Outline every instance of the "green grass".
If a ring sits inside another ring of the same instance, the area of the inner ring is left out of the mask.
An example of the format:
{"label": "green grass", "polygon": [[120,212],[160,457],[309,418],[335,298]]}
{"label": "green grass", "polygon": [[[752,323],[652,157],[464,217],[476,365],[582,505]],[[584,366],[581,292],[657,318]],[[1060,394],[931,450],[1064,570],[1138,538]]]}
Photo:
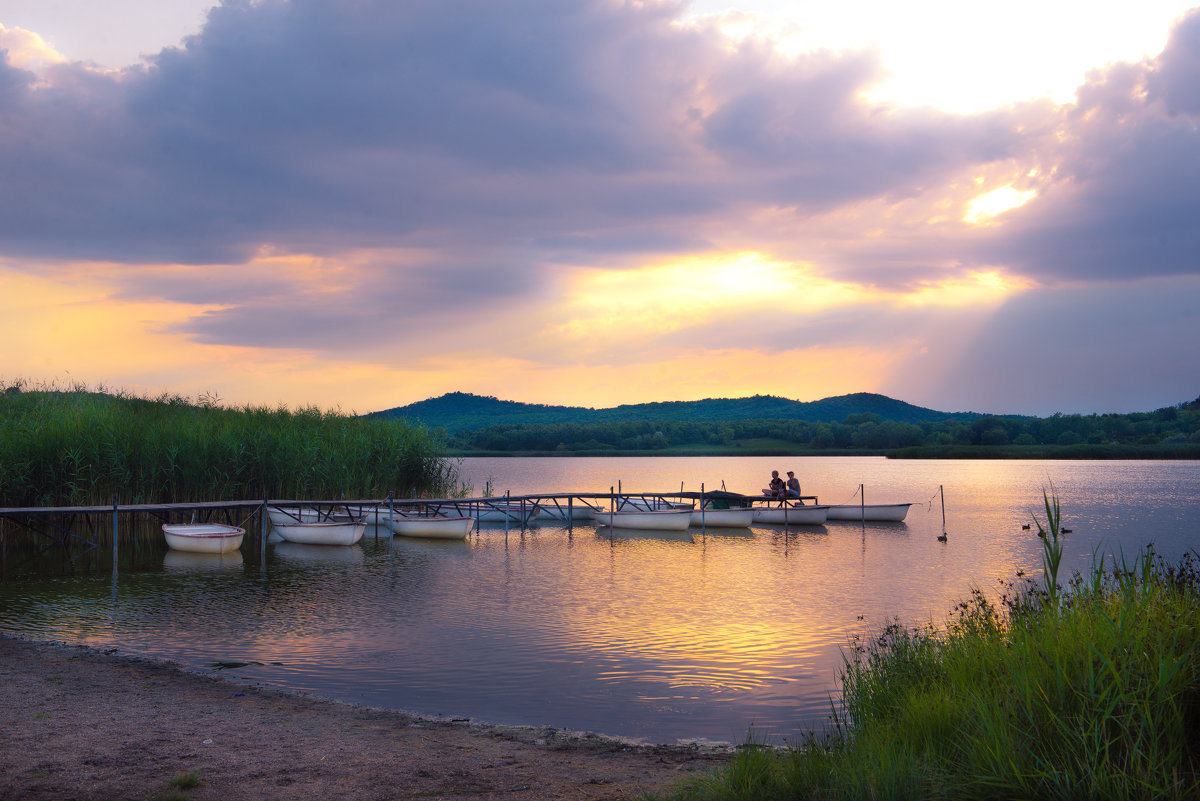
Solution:
{"label": "green grass", "polygon": [[1159,799],[1200,797],[1200,561],[1190,556],[1170,567],[1148,549],[1131,562],[1100,560],[1088,574],[1076,574],[1065,588],[1057,586],[1057,501],[1048,499],[1045,531],[1046,583],[1012,588],[995,604],[979,590],[959,604],[944,627],[907,628],[895,623],[868,640],[851,643],[842,675],[842,694],[828,731],[780,752],[753,743],[716,774],[681,786],[669,797],[694,801],[724,799]]}
{"label": "green grass", "polygon": [[207,396],[194,401],[167,394],[153,399],[91,391],[85,388],[28,390],[19,384],[1,388],[0,397],[0,507],[108,505],[115,494],[121,503],[161,503],[272,498],[369,498],[396,495],[449,495],[457,489],[455,471],[441,455],[442,441],[423,427],[403,422],[354,417],[335,411],[258,407],[224,408]]}
{"label": "green grass", "polygon": [[169,779],[167,783],[172,787],[180,790],[191,789],[199,786],[202,781],[197,771],[193,771],[185,773],[181,773]]}

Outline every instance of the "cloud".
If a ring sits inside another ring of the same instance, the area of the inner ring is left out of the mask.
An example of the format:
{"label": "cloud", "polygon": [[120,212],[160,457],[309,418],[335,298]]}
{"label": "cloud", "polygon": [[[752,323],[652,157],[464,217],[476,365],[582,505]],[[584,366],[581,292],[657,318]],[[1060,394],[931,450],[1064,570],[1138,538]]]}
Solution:
{"label": "cloud", "polygon": [[[211,10],[200,33],[121,72],[99,73],[80,63],[23,60],[11,44],[0,70],[0,253],[8,269],[47,276],[87,270],[111,284],[113,297],[195,308],[162,324],[165,334],[216,346],[306,349],[329,357],[397,359],[434,346],[464,352],[503,347],[542,366],[569,363],[583,350],[608,363],[690,357],[725,347],[758,354],[878,349],[904,357],[950,336],[956,370],[983,369],[990,340],[954,335],[985,326],[1000,302],[1017,291],[1071,309],[1094,301],[1081,289],[1090,282],[1134,282],[1147,275],[1175,278],[1183,288],[1198,269],[1200,193],[1200,13],[1182,18],[1159,57],[1095,70],[1069,107],[1038,101],[966,116],[867,101],[885,75],[878,53],[867,49],[786,56],[760,36],[729,40],[712,21],[683,22],[681,3],[535,0],[355,0],[230,0]],[[622,319],[569,294],[581,271],[652,274],[668,258],[685,264],[673,281],[711,292],[688,264],[710,264],[747,252],[804,270],[795,288],[741,310],[689,294],[691,306],[640,305]],[[972,200],[997,192],[1028,201],[1006,211],[969,218]],[[976,297],[966,289],[979,275],[996,275],[999,289]],[[928,301],[935,290],[971,303]]]}
{"label": "cloud", "polygon": [[10,255],[195,263],[247,261],[264,246],[323,255],[349,248],[471,243],[512,250],[531,241],[568,242],[602,250],[702,242],[688,231],[704,221],[767,205],[827,208],[884,193],[901,193],[967,161],[1003,155],[1002,122],[952,123],[944,114],[881,115],[856,98],[878,76],[879,66],[870,54],[818,54],[791,61],[751,41],[733,49],[716,28],[677,25],[672,5],[589,2],[566,4],[538,0],[335,4],[316,0],[228,3],[211,11],[202,33],[107,81],[63,69],[53,90],[27,90],[19,101],[32,114],[20,130],[0,138],[0,155],[31,165],[17,177],[27,203],[7,202],[0,228]]}
{"label": "cloud", "polygon": [[1056,132],[1040,144],[1043,165],[1049,166],[1037,200],[1005,215],[1004,225],[988,236],[973,257],[1006,264],[1023,273],[1047,280],[1135,280],[1145,276],[1196,275],[1200,270],[1200,229],[1192,223],[1200,210],[1200,69],[1200,13],[1192,12],[1175,24],[1168,46],[1158,57],[1139,64],[1119,63],[1093,72],[1077,94],[1077,103],[1065,109]]}
{"label": "cloud", "polygon": [[1073,286],[1020,294],[974,325],[964,320],[962,326],[928,342],[928,351],[889,381],[886,391],[915,403],[953,410],[1034,414],[1147,411],[1191,400],[1197,395],[1195,342],[1200,341],[1200,316],[1193,301],[1200,295],[1200,277],[1170,277],[1134,282]]}

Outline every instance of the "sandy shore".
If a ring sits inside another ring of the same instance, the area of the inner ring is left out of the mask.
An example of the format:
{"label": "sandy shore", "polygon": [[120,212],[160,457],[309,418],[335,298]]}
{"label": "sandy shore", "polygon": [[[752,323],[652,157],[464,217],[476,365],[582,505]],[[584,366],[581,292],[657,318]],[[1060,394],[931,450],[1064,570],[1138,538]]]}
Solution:
{"label": "sandy shore", "polygon": [[[683,777],[712,771],[726,756],[697,748],[637,746],[607,738],[577,735],[553,729],[513,728],[434,720],[253,687],[114,652],[0,637],[0,799],[255,799],[265,801],[276,799],[629,799],[644,791],[667,788]],[[195,772],[202,784],[180,792],[167,783],[176,776]]]}

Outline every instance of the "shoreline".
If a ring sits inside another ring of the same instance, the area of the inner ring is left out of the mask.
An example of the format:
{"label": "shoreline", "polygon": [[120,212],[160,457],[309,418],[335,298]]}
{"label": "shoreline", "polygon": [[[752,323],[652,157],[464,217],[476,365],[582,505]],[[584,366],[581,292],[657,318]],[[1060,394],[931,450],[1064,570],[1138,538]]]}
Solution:
{"label": "shoreline", "polygon": [[544,727],[495,725],[472,720],[448,719],[358,705],[196,672],[178,665],[116,651],[2,634],[0,646],[0,799],[79,799],[144,798],[178,792],[168,782],[176,776],[195,772],[202,782],[179,797],[206,799],[454,798],[459,799],[625,799],[673,786],[683,777],[709,773],[728,759],[732,747],[650,745],[616,737]]}

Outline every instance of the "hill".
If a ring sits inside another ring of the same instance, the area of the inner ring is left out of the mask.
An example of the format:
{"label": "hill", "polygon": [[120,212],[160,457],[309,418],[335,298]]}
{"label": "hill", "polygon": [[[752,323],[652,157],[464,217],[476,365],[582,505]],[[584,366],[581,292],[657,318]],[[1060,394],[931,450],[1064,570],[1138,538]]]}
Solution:
{"label": "hill", "polygon": [[938,422],[949,420],[971,421],[982,416],[976,413],[947,413],[921,407],[874,393],[857,393],[808,402],[802,402],[774,396],[759,395],[743,398],[633,404],[599,409],[522,403],[466,393],[454,392],[401,407],[375,412],[366,416],[390,419],[404,418],[419,421],[430,427],[440,427],[452,434],[462,431],[473,431],[499,424],[546,424],[659,421],[676,422],[761,420],[783,419],[810,422],[839,422],[852,415],[873,414],[885,420],[907,423]]}

